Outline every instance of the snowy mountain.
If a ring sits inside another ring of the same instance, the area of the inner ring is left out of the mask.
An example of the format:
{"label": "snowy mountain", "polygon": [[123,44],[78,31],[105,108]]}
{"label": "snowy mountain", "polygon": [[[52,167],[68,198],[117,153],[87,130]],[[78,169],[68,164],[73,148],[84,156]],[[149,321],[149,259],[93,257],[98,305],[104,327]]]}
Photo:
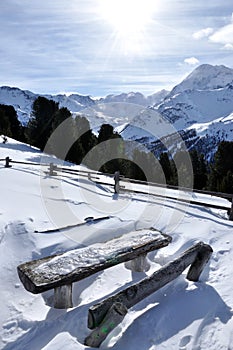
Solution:
{"label": "snowy mountain", "polygon": [[[53,95],[40,95],[59,103],[59,107],[66,107],[74,114],[78,112],[83,111],[88,114],[97,104],[111,103],[116,105],[115,115],[117,112],[118,103],[133,104],[146,106],[160,103],[168,93],[165,89],[154,94],[147,97],[140,93],[136,93],[132,92],[127,94],[123,93],[119,95],[110,95],[104,98],[96,99],[90,97],[77,94],[73,94],[67,95],[63,94]],[[21,123],[26,124],[30,117],[33,102],[39,95],[28,91],[20,90],[19,88],[3,86],[4,87],[0,87],[0,104],[13,105],[17,113],[19,119]],[[127,120],[108,115],[106,118],[102,112],[101,118],[102,123],[107,122],[111,122],[115,127],[126,122]],[[89,114],[90,124],[94,127],[96,123],[94,116],[90,117],[91,112]],[[97,122],[99,122],[98,115],[97,116]],[[113,108],[112,113],[114,114]]]}
{"label": "snowy mountain", "polygon": [[219,89],[225,87],[233,82],[233,70],[227,67],[222,65],[218,66],[213,66],[209,64],[203,64],[199,66],[190,74],[179,84],[173,88],[170,94],[172,96],[176,95],[175,94],[189,90],[212,90]]}
{"label": "snowy mountain", "polygon": [[[206,157],[210,159],[215,151],[218,144],[221,140],[232,140],[233,88],[233,69],[223,66],[215,66],[204,64],[198,67],[182,81],[169,92],[164,90],[147,97],[138,92],[124,93],[117,95],[109,95],[104,98],[94,99],[89,96],[82,96],[77,94],[65,95],[43,95],[47,98],[58,102],[60,107],[66,107],[74,114],[84,114],[89,120],[91,127],[97,132],[101,124],[106,123],[112,124],[123,137],[128,140],[134,140],[144,144],[148,148],[159,154],[161,150],[165,150],[162,138],[166,137],[166,142],[170,151],[175,152],[181,143],[180,138],[181,136],[188,148],[196,147],[199,151],[204,153]],[[29,91],[23,91],[16,88],[0,87],[0,103],[9,104],[14,106],[22,123],[26,123],[30,116],[32,104],[37,95]],[[167,139],[171,134],[171,141]]]}
{"label": "snowy mountain", "polygon": [[[167,199],[156,197],[156,192],[162,190],[154,187],[152,196],[138,193],[129,194],[122,192],[116,201],[112,187],[105,185],[98,186],[93,182],[66,173],[60,176],[50,177],[45,174],[46,168],[37,164],[59,161],[29,146],[15,141],[9,138],[7,144],[0,144],[0,160],[8,155],[11,159],[31,164],[13,164],[12,168],[4,168],[4,162],[0,162],[1,179],[0,184],[0,274],[1,278],[0,301],[0,348],[6,350],[55,350],[59,349],[74,350],[83,350],[88,348],[83,344],[85,338],[90,332],[87,325],[88,308],[98,301],[131,285],[150,275],[197,242],[202,240],[215,250],[198,283],[187,281],[185,272],[170,283],[129,309],[123,321],[109,335],[100,349],[125,350],[164,350],[191,349],[231,350],[233,342],[233,296],[232,291],[233,259],[232,222],[228,221],[226,211],[180,202],[170,198],[174,194],[174,190],[166,190]],[[172,236],[172,242],[166,247],[149,254],[150,269],[145,273],[133,273],[122,264],[110,268],[73,284],[73,307],[66,310],[53,309],[52,304],[53,293],[32,294],[25,290],[17,275],[17,266],[25,262],[73,249],[94,242],[99,242],[137,229],[153,227]],[[231,205],[227,200],[191,192],[189,193],[179,191],[179,196],[183,195],[186,199],[224,205],[227,209]],[[92,224],[85,224],[85,217],[99,217],[109,215],[111,219]],[[61,231],[40,232],[46,230],[77,223],[84,223],[80,226]],[[148,186],[137,185],[137,191],[148,191]],[[105,182],[111,183],[111,178],[105,178]]]}
{"label": "snowy mountain", "polygon": [[206,155],[207,159],[211,157],[216,148],[218,143],[223,140],[233,140],[232,136],[233,122],[232,116],[233,108],[233,70],[223,66],[213,66],[204,64],[198,67],[184,80],[171,91],[171,92],[159,106],[155,106],[155,109],[171,122],[177,130],[184,130],[184,139],[189,147],[193,147],[193,142],[189,137],[191,129],[195,135],[195,147]]}
{"label": "snowy mountain", "polygon": [[[165,137],[171,134],[171,140],[167,140],[169,151],[175,152],[180,145],[180,135],[188,148],[196,147],[200,151],[204,153],[207,158],[211,158],[219,142],[223,140],[233,140],[233,120],[232,116],[233,110],[233,70],[223,66],[213,66],[205,64],[198,67],[185,79],[181,83],[174,87],[170,93],[166,96],[162,102],[143,112],[145,117],[138,115],[133,119],[134,123],[129,124],[125,126],[122,132],[122,136],[128,139],[141,142],[148,148],[159,154],[160,150],[167,151],[163,144],[164,139],[159,140],[159,137]],[[162,133],[158,132],[162,127]],[[159,135],[154,138],[151,135]],[[147,130],[151,131],[150,135]],[[159,113],[162,117],[158,117]]]}
{"label": "snowy mountain", "polygon": [[163,101],[165,97],[169,94],[169,91],[163,89],[163,90],[160,91],[148,96],[147,97],[142,94],[138,92],[134,93],[134,92],[127,93],[123,93],[118,95],[109,95],[104,98],[100,98],[98,102],[103,103],[115,103],[117,102],[132,103],[144,106],[146,107],[150,105],[156,105]]}
{"label": "snowy mountain", "polygon": [[233,70],[222,66],[216,66],[202,65],[194,70],[186,79],[176,86],[160,105],[155,108],[179,129],[183,129],[195,123],[200,123],[209,122],[221,117],[225,117],[233,111]]}
{"label": "snowy mountain", "polygon": [[0,88],[0,104],[10,105],[14,106],[15,109],[17,113],[19,119],[21,123],[25,124],[28,120],[30,116],[31,110],[32,105],[37,95],[36,95],[29,91],[25,91],[18,89],[20,88],[4,86]]}
{"label": "snowy mountain", "polygon": [[0,87],[0,104],[13,105],[17,113],[18,117],[22,124],[26,124],[29,120],[34,100],[39,96],[43,96],[56,102],[58,102],[60,107],[66,107],[73,112],[77,112],[87,107],[95,105],[95,101],[89,96],[84,96],[76,94],[73,94],[69,96],[60,94],[58,95],[38,95],[26,90],[20,90],[19,88],[3,86],[4,87]]}

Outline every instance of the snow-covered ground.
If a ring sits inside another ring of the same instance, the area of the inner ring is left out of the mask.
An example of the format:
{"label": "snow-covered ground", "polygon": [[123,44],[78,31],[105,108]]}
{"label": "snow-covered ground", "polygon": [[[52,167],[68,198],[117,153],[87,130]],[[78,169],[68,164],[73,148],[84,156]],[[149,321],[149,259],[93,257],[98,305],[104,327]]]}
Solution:
{"label": "snow-covered ground", "polygon": [[[121,324],[112,332],[100,347],[104,349],[125,350],[207,350],[233,350],[233,294],[232,287],[233,265],[233,223],[227,220],[226,211],[215,210],[201,206],[190,205],[171,199],[136,193],[123,192],[118,196],[114,195],[112,187],[94,183],[84,177],[66,174],[51,178],[44,172],[48,169],[41,166],[13,164],[12,168],[4,168],[4,162],[0,162],[0,275],[1,279],[0,298],[0,348],[7,350],[26,350],[89,349],[82,343],[90,331],[87,327],[87,316],[89,307],[103,298],[145,277],[144,273],[132,273],[121,264],[99,273],[74,284],[74,292],[73,296],[74,308],[66,310],[59,310],[52,308],[52,291],[36,295],[27,292],[19,280],[16,268],[21,263],[92,243],[102,242],[108,239],[137,229],[153,227],[171,235],[173,240],[170,245],[150,254],[151,268],[146,274],[149,275],[196,242],[201,240],[211,245],[214,251],[210,261],[197,283],[187,281],[184,274],[143,301],[131,308]],[[51,161],[51,157],[42,155],[35,149],[10,139],[6,144],[0,144],[0,160],[8,156],[14,160],[38,163]],[[228,201],[194,193],[181,193],[186,198],[230,206]],[[109,220],[103,220],[95,223],[85,222],[85,217],[96,217],[110,216]],[[83,225],[54,232],[41,232],[54,228],[83,223]],[[174,191],[163,189],[153,189],[154,193],[158,192],[171,197]],[[137,190],[147,191],[145,187],[137,185]]]}

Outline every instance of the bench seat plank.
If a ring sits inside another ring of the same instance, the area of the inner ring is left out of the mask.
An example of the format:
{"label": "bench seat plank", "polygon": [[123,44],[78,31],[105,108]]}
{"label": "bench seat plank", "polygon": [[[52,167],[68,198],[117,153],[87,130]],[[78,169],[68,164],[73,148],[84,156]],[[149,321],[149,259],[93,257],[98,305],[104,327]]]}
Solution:
{"label": "bench seat plank", "polygon": [[117,264],[135,259],[141,255],[166,246],[171,242],[171,237],[154,229],[143,229],[128,233],[103,243],[98,243],[85,247],[76,249],[60,254],[24,263],[17,267],[19,277],[26,290],[36,294],[42,292],[78,281],[95,273]]}

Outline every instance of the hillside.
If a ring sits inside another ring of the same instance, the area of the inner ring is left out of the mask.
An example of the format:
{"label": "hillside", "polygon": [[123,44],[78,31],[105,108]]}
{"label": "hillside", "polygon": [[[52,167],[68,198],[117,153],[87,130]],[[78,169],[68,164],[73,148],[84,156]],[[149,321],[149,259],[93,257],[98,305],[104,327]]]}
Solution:
{"label": "hillside", "polygon": [[[44,154],[35,149],[10,139],[6,144],[0,144],[0,160],[8,156],[14,160],[30,162],[30,165],[13,164],[12,168],[4,168],[4,162],[0,163],[1,180],[0,219],[0,271],[1,279],[0,302],[0,348],[6,350],[56,350],[62,348],[69,350],[84,350],[83,340],[89,333],[87,326],[87,311],[90,306],[105,296],[122,289],[125,284],[129,285],[145,277],[144,273],[132,274],[122,264],[74,284],[74,309],[58,310],[51,308],[51,293],[33,295],[25,290],[18,278],[16,268],[19,263],[68,250],[83,244],[87,245],[91,242],[98,242],[136,229],[153,227],[172,236],[173,241],[169,246],[149,255],[151,266],[147,276],[199,240],[211,245],[214,251],[211,260],[197,283],[187,281],[184,274],[143,301],[131,308],[123,321],[108,337],[101,348],[119,350],[141,350],[190,349],[232,350],[233,338],[233,321],[232,317],[233,299],[232,291],[233,255],[232,229],[233,223],[227,220],[226,211],[190,205],[172,199],[136,194],[121,193],[116,201],[111,187],[104,185],[97,185],[83,178],[67,174],[51,178],[45,175],[46,168],[35,164],[59,161]],[[43,233],[35,232],[67,225],[85,222],[85,218],[90,216],[98,217],[110,214],[109,220],[64,231]],[[195,193],[179,193],[187,198],[230,206],[229,201]],[[164,190],[167,196],[175,195],[172,190]],[[141,185],[137,185],[140,192],[146,189]],[[104,180],[112,183],[110,177]]]}

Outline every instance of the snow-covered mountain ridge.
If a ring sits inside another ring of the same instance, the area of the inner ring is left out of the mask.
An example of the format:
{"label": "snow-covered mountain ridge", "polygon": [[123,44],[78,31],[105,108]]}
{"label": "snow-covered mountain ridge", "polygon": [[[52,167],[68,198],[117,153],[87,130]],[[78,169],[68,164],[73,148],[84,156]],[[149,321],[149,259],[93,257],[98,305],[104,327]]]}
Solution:
{"label": "snow-covered mountain ridge", "polygon": [[[233,69],[222,66],[213,66],[205,64],[198,67],[185,79],[173,89],[160,105],[154,106],[154,108],[172,123],[176,130],[182,130],[188,133],[192,130],[196,133],[195,146],[199,151],[203,152],[209,159],[216,149],[218,143],[223,140],[233,140]],[[183,137],[190,148],[194,146],[188,137]]]}
{"label": "snow-covered mountain ridge", "polygon": [[152,123],[156,131],[161,127],[157,112],[170,124],[173,130],[170,144],[174,152],[181,142],[174,138],[175,132],[181,135],[188,148],[194,147],[204,154],[207,158],[211,158],[219,142],[223,140],[233,140],[233,69],[222,66],[213,66],[205,64],[198,67],[186,78],[179,84],[173,88],[171,92],[167,95],[161,103],[153,106],[154,115],[150,107],[150,112],[145,112],[143,123],[138,115],[138,124],[143,129],[139,132],[138,128],[131,125],[126,126],[122,132],[122,136],[128,139],[135,140],[142,142],[149,148],[158,153],[165,150],[161,137],[167,136],[169,128],[165,127],[165,132],[153,140],[148,134],[147,130],[151,130]]}
{"label": "snow-covered mountain ridge", "polygon": [[[112,124],[121,134],[126,139],[139,141],[151,149],[154,141],[155,151],[159,143],[159,139],[175,132],[180,133],[189,148],[195,147],[210,159],[218,144],[222,140],[233,140],[233,69],[223,66],[215,66],[204,64],[199,66],[169,92],[164,90],[147,97],[138,92],[124,93],[117,95],[109,95],[103,98],[95,99],[89,96],[82,96],[78,94],[67,95],[63,94],[43,96],[59,103],[59,107],[66,107],[73,113],[84,113],[89,120],[92,128],[97,128],[100,124],[107,123]],[[21,123],[26,124],[30,116],[33,102],[38,95],[31,92],[9,87],[0,87],[0,103],[14,105]],[[163,127],[158,112],[171,127]],[[160,144],[158,150],[162,148]]]}
{"label": "snow-covered mountain ridge", "polygon": [[155,106],[156,109],[179,129],[185,129],[186,127],[198,122],[200,123],[209,122],[221,117],[225,117],[233,111],[233,69],[222,66],[213,66],[205,64],[197,68],[168,94],[159,106]]}
{"label": "snow-covered mountain ridge", "polygon": [[10,105],[14,106],[17,113],[19,119],[21,123],[26,124],[30,117],[34,100],[39,96],[42,96],[59,103],[59,107],[66,107],[73,113],[79,112],[88,108],[96,106],[97,104],[112,103],[118,103],[120,102],[141,105],[145,107],[149,105],[156,104],[160,103],[168,93],[168,91],[164,90],[158,92],[152,95],[146,97],[142,94],[138,92],[123,93],[119,95],[109,95],[104,98],[96,99],[89,96],[85,96],[78,94],[72,94],[68,95],[64,94],[53,95],[45,94],[36,94],[30,91],[26,90],[22,90],[16,87],[1,86],[0,89],[0,104]]}
{"label": "snow-covered mountain ridge", "polygon": [[202,64],[195,69],[179,84],[173,88],[170,94],[173,95],[177,93],[182,92],[188,90],[212,90],[221,88],[225,87],[233,82],[233,71],[232,69],[222,65],[218,66],[219,65],[213,66],[209,64]]}

